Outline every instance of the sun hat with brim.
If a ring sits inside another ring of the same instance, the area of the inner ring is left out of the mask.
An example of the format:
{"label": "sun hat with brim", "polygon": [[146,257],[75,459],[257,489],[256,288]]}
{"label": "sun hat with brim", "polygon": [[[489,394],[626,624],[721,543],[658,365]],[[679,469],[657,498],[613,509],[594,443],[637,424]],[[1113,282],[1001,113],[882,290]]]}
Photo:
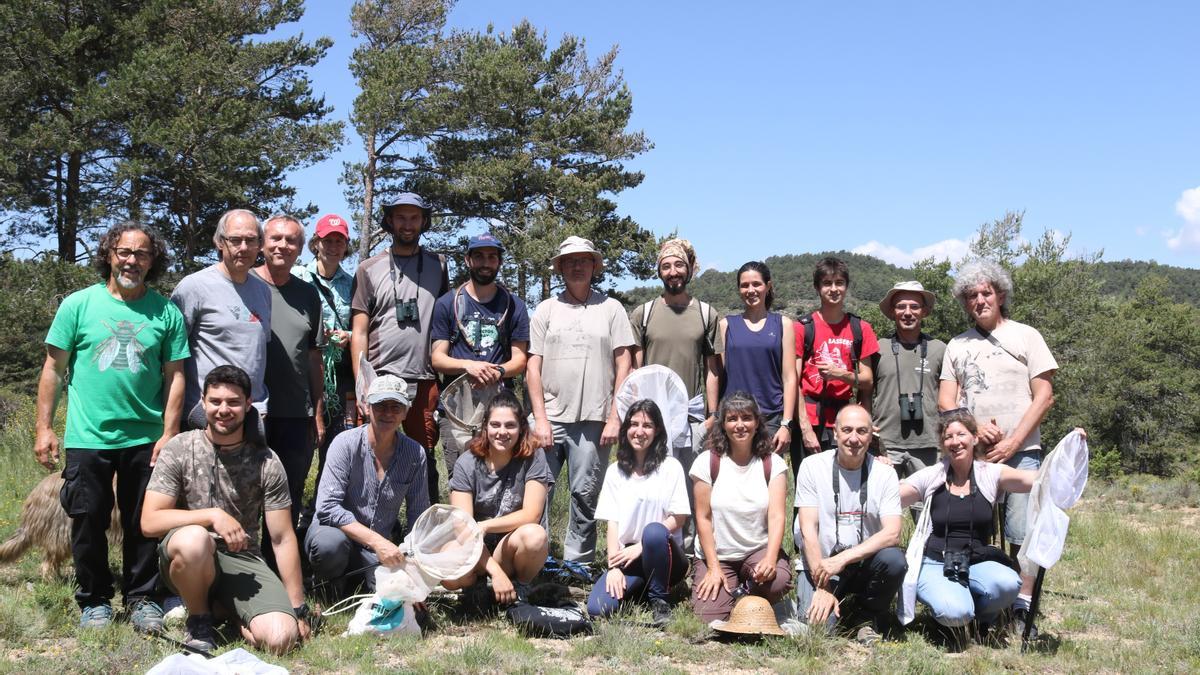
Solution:
{"label": "sun hat with brim", "polygon": [[390,202],[385,204],[382,209],[381,228],[386,231],[391,231],[389,220],[391,211],[399,206],[406,205],[414,206],[422,210],[426,222],[422,228],[423,233],[431,224],[431,220],[432,208],[423,198],[415,193],[407,192],[398,195],[395,199]]}
{"label": "sun hat with brim", "polygon": [[894,320],[893,300],[895,295],[902,292],[918,293],[922,296],[926,317],[930,314],[935,306],[936,298],[932,292],[925,289],[919,281],[904,281],[895,284],[878,304],[882,314],[889,319]]}
{"label": "sun hat with brim", "polygon": [[578,236],[569,236],[559,245],[557,254],[551,260],[554,271],[561,274],[560,263],[561,258],[572,254],[585,253],[592,255],[594,259],[593,276],[598,276],[603,269],[604,263],[602,255],[595,246],[592,241]]}
{"label": "sun hat with brim", "polygon": [[397,376],[387,374],[376,377],[367,391],[367,402],[372,405],[387,401],[396,401],[407,407],[411,404],[412,398],[409,385],[406,381]]}
{"label": "sun hat with brim", "polygon": [[775,635],[782,636],[787,634],[778,624],[775,618],[774,609],[767,599],[752,595],[747,595],[738,599],[730,614],[730,618],[726,621],[716,620],[710,622],[709,627],[717,632],[745,635]]}

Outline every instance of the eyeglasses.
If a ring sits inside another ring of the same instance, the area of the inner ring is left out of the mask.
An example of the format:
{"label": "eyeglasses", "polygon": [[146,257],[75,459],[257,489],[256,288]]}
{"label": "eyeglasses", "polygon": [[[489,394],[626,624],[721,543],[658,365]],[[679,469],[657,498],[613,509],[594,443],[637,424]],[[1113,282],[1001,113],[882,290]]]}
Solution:
{"label": "eyeglasses", "polygon": [[132,257],[141,262],[149,261],[152,257],[152,252],[144,249],[117,248],[112,251],[119,261]]}
{"label": "eyeglasses", "polygon": [[230,237],[222,236],[221,239],[232,248],[239,248],[243,246],[250,246],[259,245],[260,241],[258,237]]}

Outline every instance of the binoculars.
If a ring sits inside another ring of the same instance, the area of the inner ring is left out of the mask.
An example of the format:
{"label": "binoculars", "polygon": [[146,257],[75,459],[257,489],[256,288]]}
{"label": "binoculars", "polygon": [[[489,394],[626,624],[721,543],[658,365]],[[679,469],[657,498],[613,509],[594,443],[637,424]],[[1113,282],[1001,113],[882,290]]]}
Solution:
{"label": "binoculars", "polygon": [[944,575],[946,578],[967,588],[969,584],[970,552],[965,551],[943,551]]}
{"label": "binoculars", "polygon": [[407,300],[396,299],[395,304],[395,311],[397,323],[402,325],[410,321],[419,321],[419,312],[418,303],[416,298],[406,299]]}
{"label": "binoculars", "polygon": [[923,410],[922,395],[920,391],[915,393],[902,393],[899,395],[900,419],[903,422],[915,422],[923,420]]}

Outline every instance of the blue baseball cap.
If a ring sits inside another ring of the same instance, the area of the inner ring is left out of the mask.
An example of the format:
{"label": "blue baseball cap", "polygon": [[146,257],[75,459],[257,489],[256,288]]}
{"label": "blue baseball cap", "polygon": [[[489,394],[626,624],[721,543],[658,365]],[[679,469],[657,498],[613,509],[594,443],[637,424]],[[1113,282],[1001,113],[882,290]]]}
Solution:
{"label": "blue baseball cap", "polygon": [[431,225],[432,208],[421,196],[415,193],[408,192],[399,194],[393,201],[383,204],[380,228],[387,232],[391,232],[391,227],[389,223],[390,212],[397,207],[403,205],[407,205],[414,206],[422,210],[425,219],[425,223],[421,231],[425,232]]}
{"label": "blue baseball cap", "polygon": [[470,238],[466,250],[468,253],[473,250],[481,248],[495,248],[501,253],[505,253],[505,248],[501,242],[490,232],[483,233]]}

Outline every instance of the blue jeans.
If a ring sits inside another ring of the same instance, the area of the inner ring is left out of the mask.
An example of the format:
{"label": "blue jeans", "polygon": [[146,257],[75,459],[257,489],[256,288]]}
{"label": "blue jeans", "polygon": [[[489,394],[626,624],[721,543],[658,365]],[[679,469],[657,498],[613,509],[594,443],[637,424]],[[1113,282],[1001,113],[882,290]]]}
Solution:
{"label": "blue jeans", "polygon": [[599,446],[604,422],[594,421],[581,421],[572,423],[551,422],[555,444],[545,455],[550,470],[556,482],[548,491],[542,522],[549,536],[549,513],[563,464],[567,465],[570,494],[569,507],[569,519],[564,545],[563,559],[591,565],[595,554],[596,530],[594,515],[605,470],[609,462],[609,448]]}
{"label": "blue jeans", "polygon": [[[1016,545],[1023,544],[1027,531],[1027,517],[1029,498],[1028,493],[1008,493],[1006,498],[1004,536],[1005,540]],[[1006,463],[1010,467],[1023,470],[1038,470],[1042,462],[1042,451],[1038,449],[1016,452]]]}
{"label": "blue jeans", "polygon": [[946,578],[943,571],[943,563],[926,557],[923,561],[917,585],[917,599],[930,607],[936,621],[944,626],[953,627],[965,626],[973,620],[986,624],[994,622],[1000,612],[1010,606],[1017,596],[1021,582],[1019,575],[1010,568],[999,562],[988,561],[971,564],[969,574],[969,588]]}
{"label": "blue jeans", "polygon": [[[646,600],[657,599],[667,600],[671,586],[682,580],[686,574],[688,565],[682,548],[662,523],[651,523],[644,528],[641,538],[642,555],[622,570],[626,580],[624,599],[629,600],[644,596]],[[587,602],[588,613],[593,617],[608,616],[618,609],[621,601],[611,596],[606,589],[606,583],[609,572],[605,572],[595,583]]]}

